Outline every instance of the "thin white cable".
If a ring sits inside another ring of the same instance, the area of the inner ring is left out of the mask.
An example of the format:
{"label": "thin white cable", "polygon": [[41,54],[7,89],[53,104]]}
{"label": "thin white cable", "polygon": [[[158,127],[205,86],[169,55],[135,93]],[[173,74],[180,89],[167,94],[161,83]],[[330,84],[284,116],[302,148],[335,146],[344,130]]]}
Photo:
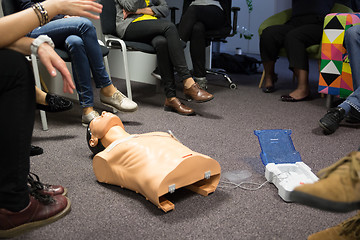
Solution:
{"label": "thin white cable", "polygon": [[[247,182],[242,182],[238,184],[233,182],[227,181],[220,181],[220,183],[228,184],[233,185],[235,185],[231,188],[236,189],[234,188],[240,188],[246,190],[254,191],[259,189],[265,185],[265,184],[270,181],[266,181],[260,184],[261,183]],[[241,186],[245,184],[252,185],[256,185],[258,186],[254,188]],[[230,188],[229,186],[219,186],[217,187],[224,188]]]}

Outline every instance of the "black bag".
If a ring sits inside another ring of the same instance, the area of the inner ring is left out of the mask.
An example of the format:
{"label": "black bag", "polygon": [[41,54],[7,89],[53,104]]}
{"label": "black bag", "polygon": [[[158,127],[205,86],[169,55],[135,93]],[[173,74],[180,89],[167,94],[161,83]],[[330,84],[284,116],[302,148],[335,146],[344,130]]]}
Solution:
{"label": "black bag", "polygon": [[225,53],[221,53],[217,54],[214,54],[212,62],[212,67],[216,68],[220,68],[225,70],[230,73],[238,73],[249,74],[247,75],[258,73],[258,69],[261,63],[261,61],[260,61],[255,58],[244,55],[233,55]]}

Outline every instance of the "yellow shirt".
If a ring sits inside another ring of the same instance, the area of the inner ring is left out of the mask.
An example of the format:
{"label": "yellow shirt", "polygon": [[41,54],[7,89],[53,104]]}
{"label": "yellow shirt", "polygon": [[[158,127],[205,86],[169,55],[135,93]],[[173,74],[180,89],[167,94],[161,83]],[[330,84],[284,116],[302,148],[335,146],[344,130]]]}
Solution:
{"label": "yellow shirt", "polygon": [[[146,20],[149,20],[158,19],[154,16],[145,14],[139,17],[132,21],[134,22]],[[148,6],[150,2],[150,0],[145,0],[146,4],[146,6]]]}

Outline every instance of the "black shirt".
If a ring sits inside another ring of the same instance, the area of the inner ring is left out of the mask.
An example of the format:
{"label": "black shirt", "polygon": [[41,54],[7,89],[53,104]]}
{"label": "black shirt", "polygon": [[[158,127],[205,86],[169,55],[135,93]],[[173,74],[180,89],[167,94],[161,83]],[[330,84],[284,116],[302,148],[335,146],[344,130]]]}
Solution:
{"label": "black shirt", "polygon": [[320,18],[324,18],[331,10],[334,4],[335,0],[292,0],[292,17],[295,17],[307,15],[316,15],[320,17]]}

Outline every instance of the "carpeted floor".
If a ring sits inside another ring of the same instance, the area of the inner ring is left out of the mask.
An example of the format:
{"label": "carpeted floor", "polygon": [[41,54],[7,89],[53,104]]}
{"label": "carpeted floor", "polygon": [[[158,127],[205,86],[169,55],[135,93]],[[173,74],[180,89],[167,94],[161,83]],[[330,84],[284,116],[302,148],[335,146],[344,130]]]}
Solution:
{"label": "carpeted floor", "polygon": [[[329,213],[292,203],[286,203],[280,198],[274,185],[267,183],[261,188],[253,191],[249,190],[229,188],[221,182],[214,194],[204,197],[183,189],[178,190],[168,198],[175,204],[175,210],[165,214],[142,196],[132,191],[98,183],[93,173],[91,153],[87,146],[85,138],[86,129],[81,125],[81,108],[76,102],[74,108],[68,112],[48,115],[49,131],[42,131],[38,113],[34,128],[33,144],[44,148],[44,154],[31,158],[31,171],[39,175],[44,183],[59,184],[68,187],[68,195],[72,203],[72,211],[64,218],[54,223],[24,234],[19,239],[160,239],[219,239],[270,240],[306,239],[310,234],[338,224],[356,213],[341,214]],[[311,64],[312,101],[288,103],[279,101],[280,95],[289,93],[296,85],[292,81],[292,74],[287,68],[286,59],[280,59],[276,66],[280,78],[276,84],[277,91],[267,95],[257,87],[261,74],[250,75],[230,74],[239,88],[231,91],[219,76],[209,76],[209,91],[215,95],[215,99],[207,103],[185,103],[195,109],[198,115],[189,117],[163,111],[164,94],[156,92],[155,86],[132,83],[134,99],[139,105],[139,110],[134,113],[118,113],[129,133],[141,133],[171,130],[182,143],[195,151],[211,156],[220,163],[223,176],[230,173],[243,177],[247,181],[261,184],[266,181],[264,174],[264,168],[259,155],[261,150],[254,129],[291,129],[293,142],[303,161],[316,172],[334,162],[359,147],[360,126],[343,125],[332,135],[323,135],[317,121],[326,113],[325,100],[317,92],[317,67],[315,63]],[[125,92],[125,81],[114,79],[116,87]],[[96,108],[100,111],[105,109],[100,102],[96,91]],[[177,96],[183,97],[180,87]]]}

